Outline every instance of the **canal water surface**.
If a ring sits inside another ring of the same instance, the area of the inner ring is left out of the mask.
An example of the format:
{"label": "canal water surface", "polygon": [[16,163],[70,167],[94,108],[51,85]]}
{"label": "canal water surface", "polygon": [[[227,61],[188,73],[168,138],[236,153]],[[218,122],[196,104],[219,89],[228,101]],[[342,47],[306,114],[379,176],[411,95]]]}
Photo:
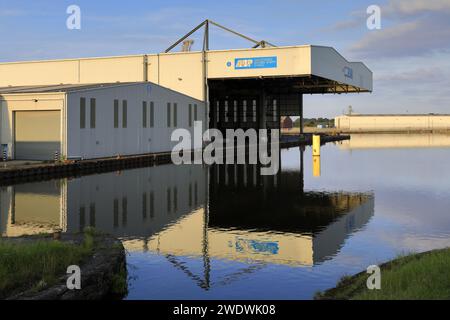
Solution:
{"label": "canal water surface", "polygon": [[332,287],[343,275],[351,275],[405,253],[418,252],[450,246],[450,135],[354,135],[350,141],[323,146],[320,159],[313,159],[310,147],[281,150],[281,170],[276,176],[262,177],[257,166],[181,166],[167,165],[73,178],[0,187],[0,232],[3,237],[49,231],[60,227],[65,232],[79,232],[89,225],[121,238],[126,248],[129,277],[129,299],[311,299],[317,291]]}

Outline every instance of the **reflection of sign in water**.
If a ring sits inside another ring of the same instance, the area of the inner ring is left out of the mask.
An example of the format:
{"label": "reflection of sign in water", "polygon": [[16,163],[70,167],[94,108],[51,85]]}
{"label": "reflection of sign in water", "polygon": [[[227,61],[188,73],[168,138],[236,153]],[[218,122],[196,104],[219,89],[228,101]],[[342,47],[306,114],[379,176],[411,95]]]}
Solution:
{"label": "reflection of sign in water", "polygon": [[355,217],[354,215],[350,215],[346,217],[346,231],[349,232],[353,231],[353,230],[355,227]]}
{"label": "reflection of sign in water", "polygon": [[261,254],[267,254],[274,255],[278,254],[279,248],[278,243],[276,242],[266,242],[254,240],[241,239],[237,238],[239,239],[236,239],[236,250],[239,252],[249,252]]}
{"label": "reflection of sign in water", "polygon": [[235,69],[239,70],[240,69],[252,69],[273,68],[277,68],[277,59],[276,55],[271,57],[266,57],[244,58],[236,58],[235,61]]}

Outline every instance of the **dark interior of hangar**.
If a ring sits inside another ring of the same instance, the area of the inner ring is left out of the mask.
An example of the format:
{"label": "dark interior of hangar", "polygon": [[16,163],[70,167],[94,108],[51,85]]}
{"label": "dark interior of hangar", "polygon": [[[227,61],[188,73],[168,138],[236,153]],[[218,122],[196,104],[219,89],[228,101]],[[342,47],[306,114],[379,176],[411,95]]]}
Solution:
{"label": "dark interior of hangar", "polygon": [[359,91],[358,89],[347,85],[343,85],[335,81],[315,76],[307,77],[291,77],[223,79],[208,80],[210,108],[210,127],[222,130],[239,128],[246,129],[250,128],[261,129],[279,129],[281,116],[301,116],[301,124],[303,117],[303,94],[339,94]]}
{"label": "dark interior of hangar", "polygon": [[279,129],[280,125],[280,117],[285,115],[298,116],[302,114],[302,94],[297,91],[283,89],[280,81],[275,81],[280,79],[231,79],[229,80],[209,80],[210,122],[210,127],[222,130],[239,128],[246,129],[252,128],[257,129]]}

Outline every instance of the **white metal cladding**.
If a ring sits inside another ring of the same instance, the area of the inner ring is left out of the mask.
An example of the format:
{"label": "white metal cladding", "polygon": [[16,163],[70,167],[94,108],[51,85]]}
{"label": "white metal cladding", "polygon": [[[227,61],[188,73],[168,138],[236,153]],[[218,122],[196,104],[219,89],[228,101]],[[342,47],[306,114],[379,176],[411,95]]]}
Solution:
{"label": "white metal cladding", "polygon": [[[189,126],[189,104],[198,108],[204,108],[204,104],[200,101],[151,83],[135,84],[71,92],[67,92],[67,157],[72,158],[96,158],[120,155],[129,155],[171,151],[176,142],[171,142],[171,133],[178,128],[184,128],[189,130],[193,136],[193,125]],[[86,99],[85,128],[80,128],[80,102],[82,98]],[[146,112],[148,126],[143,127],[143,104],[145,100],[148,106],[153,105],[153,113]],[[91,120],[90,103],[91,99],[95,99],[96,119],[94,128],[90,127]],[[170,128],[168,124],[168,117],[167,106],[170,102],[171,106],[177,105],[177,113],[170,112]],[[118,127],[115,129],[115,100],[119,100]],[[198,112],[197,119],[205,124],[205,112]],[[153,114],[153,127],[151,124],[150,118]],[[177,116],[177,128],[173,125]],[[196,149],[202,145],[194,145]]]}
{"label": "white metal cladding", "polygon": [[311,74],[339,82],[340,83],[353,86],[362,90],[373,91],[373,76],[371,70],[366,67],[362,62],[349,62],[333,48],[329,47],[315,46],[311,46]]}
{"label": "white metal cladding", "polygon": [[[99,83],[129,82],[150,81],[171,89],[202,100],[203,96],[202,52],[183,52],[177,53],[157,54],[130,56],[43,61],[0,63],[0,87],[28,85]],[[299,46],[269,48],[207,51],[207,77],[211,79],[308,76],[313,75],[354,87],[361,91],[372,91],[372,72],[361,62],[349,62],[334,49],[330,47],[305,45]],[[235,64],[236,59],[255,58],[276,57],[276,67],[236,69]]]}
{"label": "white metal cladding", "polygon": [[[361,89],[371,90],[372,86],[372,73],[362,62],[349,62],[332,47],[307,45],[303,46],[280,47],[260,49],[245,49],[213,51],[208,52],[208,77],[213,79],[228,78],[273,77],[310,75],[319,76],[351,85],[358,86],[360,77],[364,77],[364,85]],[[264,58],[268,57],[276,59],[276,64],[260,68],[246,68],[240,69],[235,67],[234,62],[238,59]],[[345,68],[349,68],[353,70],[353,79],[345,72]]]}

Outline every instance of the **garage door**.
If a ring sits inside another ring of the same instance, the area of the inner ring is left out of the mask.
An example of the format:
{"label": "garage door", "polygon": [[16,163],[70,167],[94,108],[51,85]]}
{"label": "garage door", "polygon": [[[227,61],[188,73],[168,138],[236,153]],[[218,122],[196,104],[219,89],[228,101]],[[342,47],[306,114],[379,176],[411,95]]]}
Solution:
{"label": "garage door", "polygon": [[18,112],[15,112],[15,159],[26,160],[49,160],[54,159],[54,155],[56,151],[60,154],[60,111],[22,111]]}

